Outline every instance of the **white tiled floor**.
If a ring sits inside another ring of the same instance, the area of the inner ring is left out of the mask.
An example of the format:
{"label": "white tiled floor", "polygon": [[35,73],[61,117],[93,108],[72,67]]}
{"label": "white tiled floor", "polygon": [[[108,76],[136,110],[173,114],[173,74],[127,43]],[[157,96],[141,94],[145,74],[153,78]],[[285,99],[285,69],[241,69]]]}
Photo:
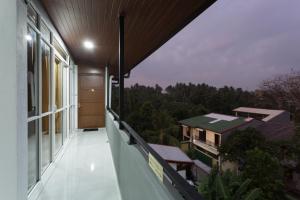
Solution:
{"label": "white tiled floor", "polygon": [[72,138],[66,149],[62,158],[55,163],[55,169],[48,181],[44,186],[44,189],[37,200],[121,200],[120,193],[118,188],[116,175],[114,169],[112,158],[107,136],[105,129],[95,132],[80,132]]}

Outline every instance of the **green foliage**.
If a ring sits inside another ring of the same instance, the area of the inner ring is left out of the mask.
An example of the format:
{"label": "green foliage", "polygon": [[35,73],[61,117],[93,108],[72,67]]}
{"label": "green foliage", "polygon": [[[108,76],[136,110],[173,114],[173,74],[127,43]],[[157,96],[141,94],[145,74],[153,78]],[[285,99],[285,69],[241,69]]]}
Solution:
{"label": "green foliage", "polygon": [[261,150],[257,148],[247,151],[246,156],[246,162],[243,172],[242,170],[242,175],[243,179],[252,179],[251,186],[252,188],[257,187],[261,189],[263,193],[263,199],[284,199],[283,184],[283,175],[279,161],[268,153]]}
{"label": "green foliage", "polygon": [[224,160],[228,160],[237,162],[241,165],[243,165],[246,159],[246,153],[247,151],[255,148],[256,147],[261,148],[265,148],[266,144],[265,138],[255,129],[253,128],[246,128],[248,129],[234,131],[228,138],[225,143],[221,146],[220,150],[220,154],[221,154]]}
{"label": "green foliage", "polygon": [[[179,83],[174,86],[168,86],[164,92],[161,87],[157,85],[153,87],[143,86],[136,84],[129,88],[125,88],[124,95],[125,106],[124,110],[125,114],[125,120],[148,142],[155,142],[163,144],[170,144],[178,146],[182,136],[177,124],[177,121],[191,117],[205,114],[211,112],[220,112],[226,114],[231,114],[232,109],[238,106],[254,105],[255,93],[245,91],[226,86],[219,89],[203,84],[183,84]],[[112,92],[112,109],[118,113],[118,88],[113,85]]]}
{"label": "green foliage", "polygon": [[217,169],[214,167],[209,176],[203,182],[199,184],[198,191],[203,195],[205,199],[210,200],[252,200],[259,199],[261,193],[260,189],[256,188],[250,189],[251,179],[247,179],[243,181],[237,176],[231,172],[227,171],[221,175],[219,174]]}
{"label": "green foliage", "polygon": [[[295,153],[295,149],[291,143],[282,141],[280,142],[267,142],[263,136],[257,130],[250,128],[248,128],[242,131],[235,131],[227,140],[220,150],[220,152],[224,160],[228,160],[237,162],[241,171],[241,176],[244,181],[248,179],[252,180],[249,186],[251,189],[257,188],[261,189],[262,193],[260,199],[285,199],[283,185],[283,171],[279,161],[287,157],[286,155]],[[285,151],[281,150],[284,145]],[[255,193],[252,194],[254,197]]]}

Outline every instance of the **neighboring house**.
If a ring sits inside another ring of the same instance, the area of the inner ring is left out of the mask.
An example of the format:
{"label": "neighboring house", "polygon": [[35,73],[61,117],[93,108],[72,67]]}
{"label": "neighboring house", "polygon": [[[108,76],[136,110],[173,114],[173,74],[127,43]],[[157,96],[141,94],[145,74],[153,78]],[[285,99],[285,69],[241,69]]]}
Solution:
{"label": "neighboring house", "polygon": [[259,109],[259,108],[240,107],[233,110],[234,111],[236,116],[250,117],[260,121],[263,122],[261,125],[256,127],[268,140],[284,140],[289,139],[293,136],[295,131],[293,122],[291,122],[290,117],[290,113],[284,110]]}
{"label": "neighboring house", "polygon": [[289,112],[282,110],[275,110],[242,107],[233,110],[235,116],[212,113],[206,115],[198,116],[179,121],[179,123],[182,127],[183,144],[189,144],[189,148],[192,148],[196,150],[199,161],[210,167],[217,166],[224,170],[229,169],[236,170],[236,165],[229,162],[225,162],[221,163],[218,148],[225,142],[227,137],[235,130],[242,130],[248,127],[252,127],[258,130],[269,140],[289,139],[294,133],[294,125],[290,120],[290,116]]}
{"label": "neighboring house", "polygon": [[155,144],[148,144],[166,161],[184,178],[188,180],[192,179],[191,178],[191,171],[192,167],[194,164],[193,160],[192,160],[179,148],[174,146],[170,146]]}
{"label": "neighboring house", "polygon": [[218,149],[220,146],[226,139],[232,131],[239,129],[243,129],[249,127],[256,127],[260,122],[252,118],[239,117],[220,114],[211,113],[206,115],[198,116],[183,120],[179,121],[182,127],[183,141],[189,142],[191,147],[197,150],[198,154],[198,159],[210,167],[215,166],[220,166],[220,158]]}

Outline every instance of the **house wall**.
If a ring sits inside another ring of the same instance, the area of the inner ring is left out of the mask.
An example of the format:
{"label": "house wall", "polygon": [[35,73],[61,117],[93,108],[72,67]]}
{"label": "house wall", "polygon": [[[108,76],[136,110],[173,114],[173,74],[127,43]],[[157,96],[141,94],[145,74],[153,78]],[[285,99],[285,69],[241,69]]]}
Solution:
{"label": "house wall", "polygon": [[0,128],[1,126],[0,141],[0,199],[7,200],[25,200],[27,197],[27,125],[26,121],[27,117],[27,99],[23,97],[27,96],[27,75],[26,77],[27,68],[26,41],[25,36],[27,32],[26,25],[26,6],[23,0],[1,0],[0,13],[0,38],[1,42],[0,49],[0,58],[1,62],[0,73],[0,92],[1,96],[0,101],[1,106],[0,117]]}
{"label": "house wall", "polygon": [[224,161],[226,162],[222,162],[221,167],[222,171],[226,171],[229,170],[233,172],[237,172],[238,170],[238,165],[236,163],[228,161]]}
{"label": "house wall", "polygon": [[183,135],[187,135],[187,127],[186,126],[182,126],[182,133]]}
{"label": "house wall", "polygon": [[290,121],[290,113],[286,111],[284,111],[284,112],[268,121],[269,122],[284,123],[289,123]]}
{"label": "house wall", "polygon": [[211,142],[214,143],[215,143],[215,135],[216,133],[212,131],[208,130],[206,130],[206,140]]}
{"label": "house wall", "polygon": [[200,183],[207,178],[209,174],[199,167],[198,167],[194,165],[192,169],[193,176],[197,179],[195,180]]}
{"label": "house wall", "polygon": [[193,134],[193,138],[194,138],[199,135],[199,131],[195,128],[192,128],[191,131],[192,136]]}

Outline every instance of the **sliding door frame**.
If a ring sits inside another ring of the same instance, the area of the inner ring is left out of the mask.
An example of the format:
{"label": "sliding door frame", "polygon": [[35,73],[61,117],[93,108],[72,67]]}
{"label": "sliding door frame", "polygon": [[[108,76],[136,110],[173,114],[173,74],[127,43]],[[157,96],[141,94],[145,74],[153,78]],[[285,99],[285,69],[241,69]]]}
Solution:
{"label": "sliding door frame", "polygon": [[[27,118],[27,124],[34,121],[38,122],[37,147],[37,179],[35,185],[41,180],[43,174],[55,159],[59,153],[55,155],[55,116],[58,112],[62,112],[62,147],[65,145],[70,135],[70,131],[74,131],[75,127],[73,127],[69,124],[75,124],[73,115],[70,119],[70,113],[73,108],[72,102],[75,101],[74,91],[73,90],[75,83],[69,81],[72,80],[76,80],[76,75],[73,71],[75,66],[71,60],[68,51],[59,44],[60,51],[54,47],[54,41],[59,41],[54,34],[55,31],[42,19],[41,14],[33,3],[29,2],[27,6],[34,10],[36,14],[36,24],[31,19],[27,18],[27,26],[36,33],[36,64],[35,68],[37,76],[36,88],[37,102],[38,109],[36,115]],[[43,113],[42,104],[43,104],[42,95],[43,90],[42,69],[42,42],[50,48],[49,91],[49,105],[48,112]],[[43,170],[42,156],[43,147],[42,149],[43,141],[43,117],[49,117],[49,133],[50,147],[49,145],[50,158],[48,166]],[[54,67],[56,58],[58,58],[61,62],[62,103],[62,107],[58,109],[56,107],[55,94],[55,72]],[[44,27],[46,27],[50,35],[44,35],[41,26],[42,22]],[[35,186],[30,187],[32,188],[27,188],[29,193]],[[70,73],[70,63],[72,63],[72,73]],[[71,84],[72,84],[72,91],[70,90]],[[65,53],[62,56],[60,52]],[[69,77],[72,75],[72,79]],[[61,147],[59,151],[61,151]]]}

